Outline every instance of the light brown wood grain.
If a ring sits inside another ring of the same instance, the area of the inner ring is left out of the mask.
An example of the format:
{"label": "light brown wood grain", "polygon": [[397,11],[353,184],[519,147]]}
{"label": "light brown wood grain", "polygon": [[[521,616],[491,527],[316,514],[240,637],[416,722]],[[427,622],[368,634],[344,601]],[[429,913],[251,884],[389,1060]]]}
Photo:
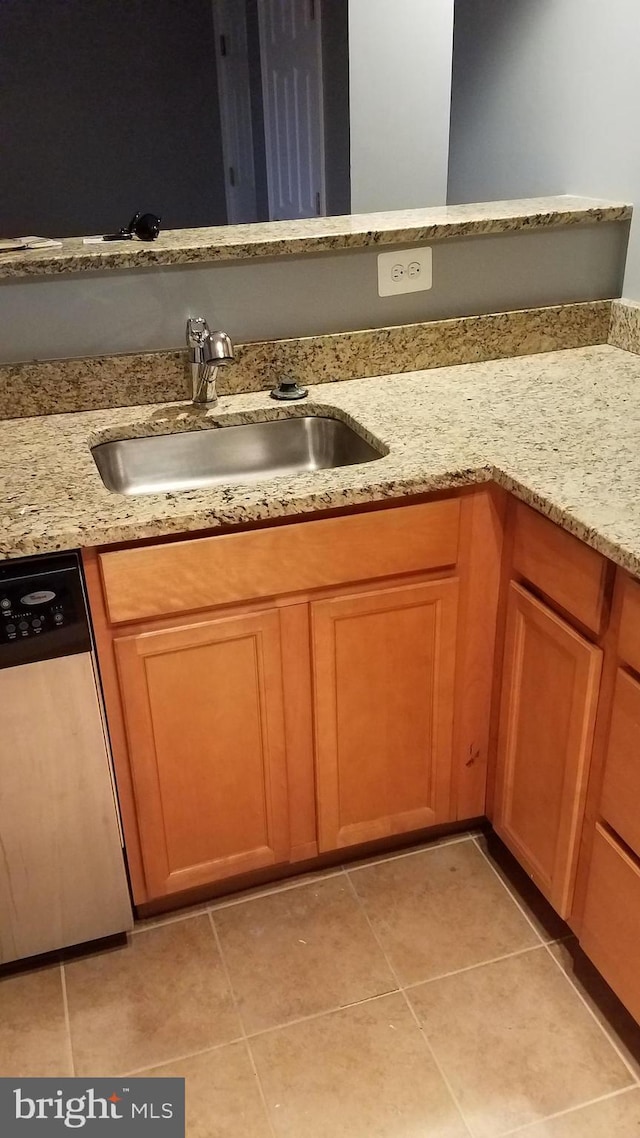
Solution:
{"label": "light brown wood grain", "polygon": [[493,686],[506,494],[497,487],[487,487],[466,496],[461,503],[461,534],[459,568],[460,588],[454,733],[453,783],[452,792],[454,809],[458,820],[476,818],[485,814],[491,719],[491,702]]}
{"label": "light brown wood grain", "polygon": [[108,552],[99,555],[108,615],[111,625],[210,608],[216,606],[331,586],[346,582],[375,579],[451,565],[457,561],[460,503],[454,499],[235,533]]}
{"label": "light brown wood grain", "polygon": [[522,503],[516,506],[513,558],[513,569],[591,631],[598,633],[601,629],[605,613],[609,564],[605,558],[578,539]]}
{"label": "light brown wood grain", "polygon": [[132,915],[100,711],[90,653],[43,661],[0,671],[0,705],[3,709],[0,748],[0,963],[107,936],[132,927]]}
{"label": "light brown wood grain", "polygon": [[640,1021],[640,866],[603,826],[596,823],[580,940],[581,946],[635,1019]]}
{"label": "light brown wood grain", "polygon": [[496,830],[560,915],[567,917],[571,910],[593,739],[602,659],[602,652],[521,587],[512,582],[509,593],[498,746],[494,824]]}
{"label": "light brown wood grain", "polygon": [[600,805],[601,816],[632,850],[640,857],[640,683],[620,669],[616,681]]}
{"label": "light brown wood grain", "polygon": [[458,581],[451,579],[412,585],[390,586],[312,603],[312,645],[315,692],[315,723],[319,848],[326,851],[452,820],[451,793],[452,741]]}
{"label": "light brown wood grain", "polygon": [[115,643],[146,880],[152,898],[180,891],[287,860],[290,847],[280,625],[275,609],[258,613],[222,617],[160,631],[118,638]]}
{"label": "light brown wood grain", "polygon": [[623,596],[619,640],[619,657],[623,661],[640,674],[640,582],[625,575],[621,575],[623,583]]}

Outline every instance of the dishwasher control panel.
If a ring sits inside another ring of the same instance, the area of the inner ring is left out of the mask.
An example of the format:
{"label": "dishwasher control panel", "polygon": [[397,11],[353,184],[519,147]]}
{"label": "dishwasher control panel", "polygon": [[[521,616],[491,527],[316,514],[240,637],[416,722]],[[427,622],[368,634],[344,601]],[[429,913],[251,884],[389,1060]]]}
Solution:
{"label": "dishwasher control panel", "polygon": [[0,570],[0,667],[87,650],[89,646],[89,633],[78,562],[74,555],[4,566]]}

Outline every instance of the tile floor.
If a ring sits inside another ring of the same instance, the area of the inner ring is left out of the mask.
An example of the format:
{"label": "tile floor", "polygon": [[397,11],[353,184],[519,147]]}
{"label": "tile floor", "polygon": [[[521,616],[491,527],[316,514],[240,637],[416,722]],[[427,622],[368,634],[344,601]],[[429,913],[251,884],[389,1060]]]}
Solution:
{"label": "tile floor", "polygon": [[0,1075],[175,1075],[187,1078],[187,1138],[491,1138],[516,1133],[525,1138],[640,1138],[640,1031],[578,950],[569,933],[497,841],[475,833],[241,895],[193,911],[142,923],[125,946],[0,978]]}

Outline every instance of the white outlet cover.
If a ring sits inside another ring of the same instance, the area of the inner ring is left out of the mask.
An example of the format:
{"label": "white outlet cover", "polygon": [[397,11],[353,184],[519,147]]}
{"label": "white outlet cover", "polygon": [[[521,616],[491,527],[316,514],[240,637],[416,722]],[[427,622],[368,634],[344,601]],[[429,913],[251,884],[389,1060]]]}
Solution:
{"label": "white outlet cover", "polygon": [[378,296],[385,297],[405,293],[426,291],[432,288],[432,247],[405,249],[378,254]]}

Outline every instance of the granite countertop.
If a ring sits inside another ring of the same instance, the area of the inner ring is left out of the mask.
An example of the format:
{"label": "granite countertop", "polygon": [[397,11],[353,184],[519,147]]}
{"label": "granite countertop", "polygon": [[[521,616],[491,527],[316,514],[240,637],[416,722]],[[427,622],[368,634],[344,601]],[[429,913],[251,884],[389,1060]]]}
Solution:
{"label": "granite countertop", "polygon": [[163,231],[153,243],[130,241],[85,245],[81,236],[64,238],[62,247],[0,254],[0,278],[36,276],[96,270],[122,269],[325,252],[331,250],[438,240],[448,238],[568,225],[628,221],[632,214],[632,205],[625,203],[567,195],[547,197],[307,219],[301,220]]}
{"label": "granite countertop", "polygon": [[[262,519],[288,516],[494,480],[630,571],[640,575],[640,356],[605,345],[518,358],[450,367],[386,377],[322,384],[310,389],[309,400],[282,408],[262,392],[223,397],[214,411],[204,412],[183,404],[95,411],[0,422],[0,558],[208,529]],[[363,434],[378,441],[389,452],[379,460],[350,467],[270,479],[255,484],[134,497],[115,495],[104,489],[88,448],[105,439],[196,429],[309,412],[333,415],[359,425]]]}

